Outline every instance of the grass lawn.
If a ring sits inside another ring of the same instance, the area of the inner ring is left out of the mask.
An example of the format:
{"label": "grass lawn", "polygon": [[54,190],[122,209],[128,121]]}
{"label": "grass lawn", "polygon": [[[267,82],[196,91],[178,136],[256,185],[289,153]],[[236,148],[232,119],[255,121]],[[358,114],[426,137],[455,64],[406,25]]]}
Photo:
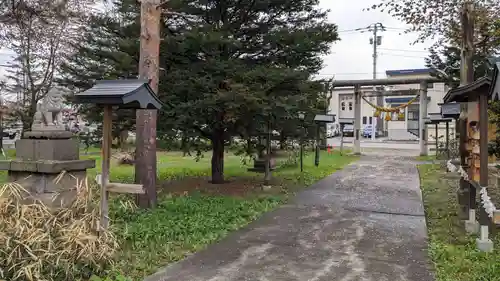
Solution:
{"label": "grass lawn", "polygon": [[[121,248],[115,269],[135,281],[155,272],[163,266],[182,259],[188,254],[202,249],[211,243],[218,241],[229,233],[253,221],[263,213],[271,210],[287,200],[290,194],[342,168],[358,158],[351,156],[342,156],[337,153],[329,154],[322,152],[319,168],[314,167],[314,154],[309,151],[304,160],[304,172],[300,173],[300,167],[292,165],[285,165],[276,169],[273,173],[273,186],[270,190],[262,191],[263,174],[246,171],[250,166],[242,164],[240,157],[227,153],[225,160],[225,173],[228,184],[214,185],[208,183],[210,172],[210,155],[208,154],[197,163],[192,157],[182,157],[182,153],[172,153],[158,152],[158,177],[159,205],[153,210],[144,211],[131,209],[124,203],[132,199],[124,195],[111,197],[111,224],[121,243]],[[117,166],[112,164],[110,180],[118,182],[132,182],[134,177],[134,166]],[[99,168],[88,171],[91,178],[99,172]],[[98,155],[91,155],[87,158],[98,158]]]}
{"label": "grass lawn", "polygon": [[[446,172],[440,169],[439,165],[426,164],[419,165],[419,169],[428,230],[430,255],[435,267],[437,281],[493,281],[500,280],[500,252],[498,248],[500,244],[500,234],[490,234],[496,248],[493,253],[484,253],[476,250],[475,242],[476,236],[466,235],[463,222],[457,217],[458,205],[456,192],[458,181],[447,178]],[[496,203],[500,198],[499,194],[493,194],[492,197]]]}
{"label": "grass lawn", "polygon": [[425,156],[417,156],[416,159],[418,161],[432,161],[436,160],[436,156],[434,155],[429,155]]}
{"label": "grass lawn", "polygon": [[[230,153],[226,153],[224,170],[227,183],[215,185],[209,183],[210,171],[210,153],[205,154],[198,162],[192,157],[184,157],[178,152],[158,152],[157,162],[158,178],[158,206],[152,210],[139,210],[131,204],[134,198],[130,195],[110,194],[110,210],[111,228],[117,236],[120,246],[114,270],[134,281],[139,281],[166,265],[182,259],[191,253],[201,250],[209,244],[218,241],[229,233],[256,219],[263,213],[271,210],[287,200],[295,192],[331,174],[357,159],[355,156],[341,155],[336,151],[331,154],[322,151],[319,168],[314,166],[314,153],[308,151],[304,159],[304,172],[300,172],[298,163],[292,164],[283,159],[277,159],[278,167],[273,173],[270,189],[262,190],[263,174],[247,171],[250,166],[242,163],[241,158]],[[111,164],[111,181],[130,183],[134,181],[134,166],[118,165],[114,159]],[[92,183],[96,174],[100,173],[100,155],[93,151],[87,155],[81,153],[81,159],[96,159],[96,168],[87,171]],[[1,180],[6,181],[6,176],[3,172]]]}

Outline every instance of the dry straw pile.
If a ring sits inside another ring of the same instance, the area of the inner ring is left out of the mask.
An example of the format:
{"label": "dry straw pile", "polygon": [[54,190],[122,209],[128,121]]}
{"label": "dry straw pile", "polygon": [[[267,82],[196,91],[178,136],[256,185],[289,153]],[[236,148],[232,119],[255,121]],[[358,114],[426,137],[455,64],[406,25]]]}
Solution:
{"label": "dry straw pile", "polygon": [[30,193],[17,183],[4,184],[0,189],[0,280],[41,281],[52,281],[81,280],[93,273],[97,273],[103,270],[112,263],[114,254],[118,246],[115,238],[109,231],[98,232],[99,214],[98,201],[93,198],[92,190],[86,181],[77,185],[78,197],[69,207],[51,209],[38,200],[28,204],[23,200]]}

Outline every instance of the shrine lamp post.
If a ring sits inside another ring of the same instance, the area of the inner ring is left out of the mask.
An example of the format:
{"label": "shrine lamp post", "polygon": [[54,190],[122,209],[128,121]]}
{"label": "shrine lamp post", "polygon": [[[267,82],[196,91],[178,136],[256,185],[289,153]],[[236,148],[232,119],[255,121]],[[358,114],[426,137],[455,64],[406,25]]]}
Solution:
{"label": "shrine lamp post", "polygon": [[302,173],[303,171],[303,144],[305,129],[304,122],[305,118],[305,114],[304,112],[300,112],[299,111],[298,116],[301,122],[301,129],[300,148],[300,169]]}
{"label": "shrine lamp post", "polygon": [[324,115],[320,114],[317,114],[314,119],[314,120],[316,124],[316,139],[315,160],[315,166],[317,167],[319,166],[320,150],[319,144],[320,134],[320,125],[323,124],[331,123],[335,122],[335,115],[328,114]]}

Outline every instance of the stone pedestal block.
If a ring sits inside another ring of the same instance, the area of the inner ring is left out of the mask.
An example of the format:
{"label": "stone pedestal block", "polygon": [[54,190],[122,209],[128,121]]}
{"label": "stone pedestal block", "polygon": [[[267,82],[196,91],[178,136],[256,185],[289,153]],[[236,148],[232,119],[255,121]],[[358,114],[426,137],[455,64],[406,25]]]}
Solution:
{"label": "stone pedestal block", "polygon": [[64,206],[72,202],[76,195],[76,188],[86,179],[86,169],[95,167],[95,160],[71,160],[67,161],[49,160],[30,161],[17,159],[15,160],[8,160],[0,161],[0,170],[8,170],[9,181],[18,183],[30,192],[31,196],[25,200],[29,201],[37,198],[49,206]]}
{"label": "stone pedestal block", "polygon": [[494,248],[494,246],[492,240],[488,239],[482,239],[478,238],[477,237],[476,242],[477,249],[483,252],[492,252]]}
{"label": "stone pedestal block", "polygon": [[[249,169],[249,171],[260,172],[265,172],[266,159],[256,159],[254,162],[254,167]],[[270,171],[275,170],[276,166],[276,160],[273,158],[271,158],[270,161]]]}
{"label": "stone pedestal block", "polygon": [[33,173],[18,171],[9,171],[9,180],[18,183],[29,191],[31,195],[30,197],[26,198],[26,202],[31,202],[36,199],[41,201],[48,206],[65,206],[72,203],[77,194],[77,187],[81,185],[84,181],[86,177],[86,170],[81,171],[74,171],[66,172],[60,176],[60,174]]}
{"label": "stone pedestal block", "polygon": [[56,139],[52,140],[46,139],[21,139],[16,141],[16,156],[18,159],[31,161],[36,160],[75,160],[79,159],[79,150],[77,142],[72,139]]}
{"label": "stone pedestal block", "polygon": [[58,126],[53,126],[49,129],[29,132],[25,132],[25,138],[16,141],[16,159],[0,161],[0,170],[8,170],[9,181],[18,183],[30,192],[30,197],[25,199],[28,201],[40,200],[49,206],[56,207],[64,206],[73,202],[77,193],[77,186],[83,183],[86,177],[86,170],[95,167],[95,160],[79,160],[79,148],[76,140],[71,139],[72,133],[67,131],[61,130]]}

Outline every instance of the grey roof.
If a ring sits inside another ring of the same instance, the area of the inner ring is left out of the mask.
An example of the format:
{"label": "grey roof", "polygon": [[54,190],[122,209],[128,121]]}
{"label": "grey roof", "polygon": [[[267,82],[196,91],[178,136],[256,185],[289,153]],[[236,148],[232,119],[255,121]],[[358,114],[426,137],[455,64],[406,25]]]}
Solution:
{"label": "grey roof", "polygon": [[448,118],[458,118],[461,112],[460,103],[442,103],[444,104],[439,104],[440,106],[441,112],[440,112],[443,117]]}
{"label": "grey roof", "polygon": [[125,79],[123,80],[103,80],[97,81],[93,87],[81,93],[75,94],[76,103],[91,103],[95,104],[119,106],[123,108],[142,109],[161,109],[161,103],[156,95],[149,85],[149,80],[133,79]]}
{"label": "grey roof", "polygon": [[338,118],[338,123],[341,124],[354,124],[354,118]]}
{"label": "grey roof", "polygon": [[490,89],[490,98],[493,100],[499,100],[500,98],[500,62],[496,62],[494,66],[492,81]]}
{"label": "grey roof", "polygon": [[446,103],[453,102],[466,102],[472,99],[478,98],[478,94],[483,93],[488,94],[489,89],[491,84],[491,79],[488,77],[483,77],[471,83],[451,89],[447,93],[442,100]]}

